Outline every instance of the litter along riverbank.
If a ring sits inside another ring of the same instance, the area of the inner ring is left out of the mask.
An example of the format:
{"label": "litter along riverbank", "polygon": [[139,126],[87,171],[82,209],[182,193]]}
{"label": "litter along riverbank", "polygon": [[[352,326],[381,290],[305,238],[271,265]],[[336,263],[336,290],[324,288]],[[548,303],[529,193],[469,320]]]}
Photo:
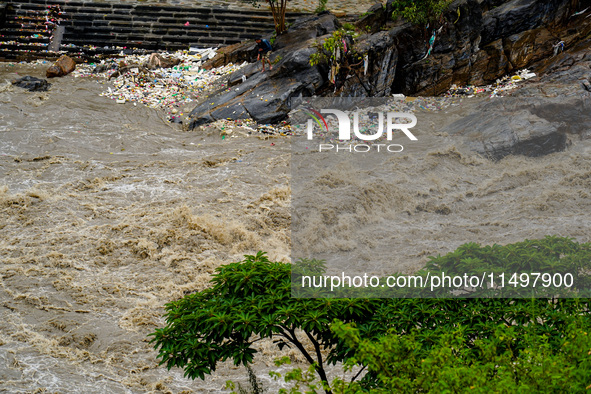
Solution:
{"label": "litter along riverbank", "polygon": [[[104,60],[99,63],[88,63],[78,64],[72,74],[75,78],[97,78],[105,87],[100,94],[111,99],[118,104],[138,106],[138,104],[163,111],[168,121],[186,126],[189,120],[188,113],[199,103],[207,102],[209,95],[234,89],[239,90],[241,85],[230,87],[225,77],[244,68],[248,63],[244,63],[237,65],[231,64],[207,70],[202,67],[203,63],[215,56],[215,49],[209,48],[171,53],[133,54],[125,56],[121,53],[118,57]],[[402,99],[407,101],[406,110],[423,109],[440,110],[451,105],[457,105],[455,98],[470,98],[476,96],[500,97],[509,91],[518,88],[521,82],[536,76],[528,70],[523,70],[512,76],[506,76],[492,85],[477,87],[468,86],[464,87],[453,86],[441,98],[407,97],[400,95],[394,95],[396,100]],[[206,128],[220,129],[220,137],[224,139],[240,133],[247,135],[259,133],[267,135],[286,136],[294,132],[288,120],[277,124],[259,124],[249,119],[234,120],[222,119],[204,126]],[[32,63],[41,66],[50,65],[45,61],[39,60]],[[45,84],[46,89],[51,85]],[[8,65],[14,66],[15,62]]]}
{"label": "litter along riverbank", "polygon": [[[78,77],[98,77],[109,81],[114,85],[100,94],[112,99],[119,104],[129,103],[135,105],[141,104],[149,107],[163,110],[171,123],[184,124],[188,121],[188,114],[196,102],[207,100],[208,95],[212,92],[231,89],[227,85],[224,77],[246,66],[247,62],[237,65],[231,64],[207,70],[202,68],[202,64],[215,56],[215,49],[198,49],[167,54],[133,55],[118,59],[109,59],[97,64],[83,64],[73,74]],[[254,133],[285,136],[290,134],[291,129],[286,122],[278,125],[262,125],[250,120],[233,121],[221,120],[204,127],[220,129],[222,138],[230,137],[237,127],[241,133],[248,135]],[[161,67],[161,63],[166,63],[169,67]]]}

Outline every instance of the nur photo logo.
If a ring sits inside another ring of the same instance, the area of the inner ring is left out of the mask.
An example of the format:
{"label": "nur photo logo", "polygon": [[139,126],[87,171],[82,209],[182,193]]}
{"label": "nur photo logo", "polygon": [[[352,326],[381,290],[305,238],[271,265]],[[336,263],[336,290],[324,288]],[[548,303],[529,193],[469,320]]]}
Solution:
{"label": "nur photo logo", "polygon": [[358,105],[352,106],[356,98],[350,98],[343,106],[343,100],[336,100],[332,103],[325,101],[317,104],[324,104],[323,108],[316,104],[313,109],[309,102],[298,111],[297,123],[304,128],[307,141],[322,140],[317,146],[319,152],[340,152],[361,153],[373,151],[394,153],[403,151],[404,147],[398,143],[391,143],[395,137],[403,136],[410,141],[419,141],[411,130],[418,122],[416,117],[413,113],[396,111],[376,111],[376,107],[367,107],[373,113],[368,113]]}

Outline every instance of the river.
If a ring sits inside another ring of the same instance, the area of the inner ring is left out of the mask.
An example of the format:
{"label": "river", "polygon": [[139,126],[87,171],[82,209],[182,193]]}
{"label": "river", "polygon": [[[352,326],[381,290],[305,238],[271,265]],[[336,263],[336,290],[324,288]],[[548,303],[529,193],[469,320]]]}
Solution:
{"label": "river", "polygon": [[[147,335],[162,324],[163,305],[189,292],[205,288],[214,268],[260,250],[267,251],[271,260],[290,261],[290,169],[291,153],[289,137],[235,133],[222,140],[219,129],[207,127],[188,132],[166,121],[163,112],[131,103],[119,104],[98,94],[107,87],[105,79],[67,77],[52,80],[49,92],[30,92],[2,83],[24,75],[43,76],[46,65],[0,64],[0,302],[0,390],[16,393],[40,391],[67,393],[220,392],[228,378],[245,382],[245,370],[225,363],[206,381],[184,379],[181,371],[159,367]],[[408,272],[421,266],[429,256],[449,252],[465,242],[506,243],[552,235],[570,236],[581,242],[590,242],[591,178],[591,141],[575,140],[566,151],[536,158],[511,155],[495,163],[471,152],[455,137],[438,132],[439,127],[465,115],[472,107],[467,98],[441,110],[420,109],[417,116],[422,125],[417,127],[422,146],[391,158],[398,169],[394,186],[384,187],[364,181],[362,175],[344,177],[336,168],[321,174],[324,182],[346,182],[359,186],[359,194],[341,196],[342,201],[327,201],[326,214],[339,217],[333,206],[353,207],[365,198],[367,203],[393,204],[396,208],[386,240],[395,243],[397,266]],[[263,344],[255,370],[273,388],[279,387],[264,376],[278,354],[269,343]],[[322,250],[346,250],[328,235]],[[367,219],[379,226],[381,217]]]}

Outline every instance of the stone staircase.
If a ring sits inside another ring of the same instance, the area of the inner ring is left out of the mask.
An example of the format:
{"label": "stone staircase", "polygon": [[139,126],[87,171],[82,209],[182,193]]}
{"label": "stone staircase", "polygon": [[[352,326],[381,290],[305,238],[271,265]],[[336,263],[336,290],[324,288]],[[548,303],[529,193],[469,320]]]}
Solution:
{"label": "stone staircase", "polygon": [[[57,53],[48,51],[56,26],[63,30],[63,36],[60,43],[54,42],[51,47],[74,54],[83,53],[87,56],[118,53],[123,49],[127,52],[135,50],[152,51],[163,50],[172,51],[182,49],[225,46],[263,35],[270,35],[274,30],[274,22],[268,10],[193,7],[166,5],[148,5],[140,3],[104,2],[85,2],[62,0],[26,0],[5,2],[5,20],[0,22],[0,60],[8,61],[58,57]],[[286,19],[290,22],[305,14],[289,12]]]}

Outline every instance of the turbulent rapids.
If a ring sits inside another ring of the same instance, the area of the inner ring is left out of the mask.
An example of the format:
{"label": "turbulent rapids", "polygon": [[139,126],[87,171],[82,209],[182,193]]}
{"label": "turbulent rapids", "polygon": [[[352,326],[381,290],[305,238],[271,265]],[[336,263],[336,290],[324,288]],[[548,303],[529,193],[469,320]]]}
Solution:
{"label": "turbulent rapids", "polygon": [[[65,77],[54,81],[48,92],[29,92],[6,83],[0,86],[0,261],[2,318],[0,322],[0,387],[12,393],[44,389],[51,392],[217,392],[227,379],[245,381],[245,369],[226,364],[205,382],[185,380],[181,371],[157,366],[156,355],[146,336],[162,323],[163,304],[205,287],[216,266],[239,260],[245,254],[267,251],[271,260],[289,261],[291,216],[290,137],[244,132],[229,133],[210,126],[186,132],[157,109],[129,103],[119,104],[99,95],[106,88],[104,79]],[[324,172],[309,174],[319,187],[350,186],[352,193],[317,199],[317,227],[308,237],[312,248],[337,254],[348,250],[347,240],[335,236],[335,229],[346,234],[361,220],[369,231],[385,231],[397,254],[389,257],[405,272],[412,272],[433,255],[446,253],[466,242],[509,243],[553,234],[572,237],[581,242],[589,242],[590,222],[585,220],[591,207],[591,141],[572,138],[566,151],[535,158],[511,155],[494,162],[471,151],[460,138],[441,131],[445,126],[472,113],[484,97],[449,99],[446,106],[415,105],[418,126],[413,130],[421,143],[389,157],[394,171],[388,184],[379,184],[346,168],[326,168]],[[46,67],[23,64],[0,64],[0,83],[26,75],[41,77]],[[256,368],[263,379],[277,353],[270,344],[262,344]],[[379,206],[389,207],[388,218],[381,217]]]}
{"label": "turbulent rapids", "polygon": [[[12,392],[43,388],[53,392],[136,392],[169,388],[174,391],[220,390],[233,368],[222,369],[220,378],[204,382],[184,380],[181,372],[158,367],[146,335],[162,322],[163,303],[205,286],[214,268],[256,250],[267,250],[272,259],[287,261],[289,254],[289,224],[288,139],[270,139],[262,134],[249,137],[221,139],[219,130],[208,129],[199,133],[183,133],[178,125],[167,122],[164,113],[140,105],[118,104],[98,94],[105,89],[100,80],[68,77],[55,80],[49,92],[33,93],[6,84],[0,94],[0,229],[0,254],[2,317],[0,324],[0,386]],[[0,81],[11,80],[26,74],[41,77],[47,67],[1,64]]]}

